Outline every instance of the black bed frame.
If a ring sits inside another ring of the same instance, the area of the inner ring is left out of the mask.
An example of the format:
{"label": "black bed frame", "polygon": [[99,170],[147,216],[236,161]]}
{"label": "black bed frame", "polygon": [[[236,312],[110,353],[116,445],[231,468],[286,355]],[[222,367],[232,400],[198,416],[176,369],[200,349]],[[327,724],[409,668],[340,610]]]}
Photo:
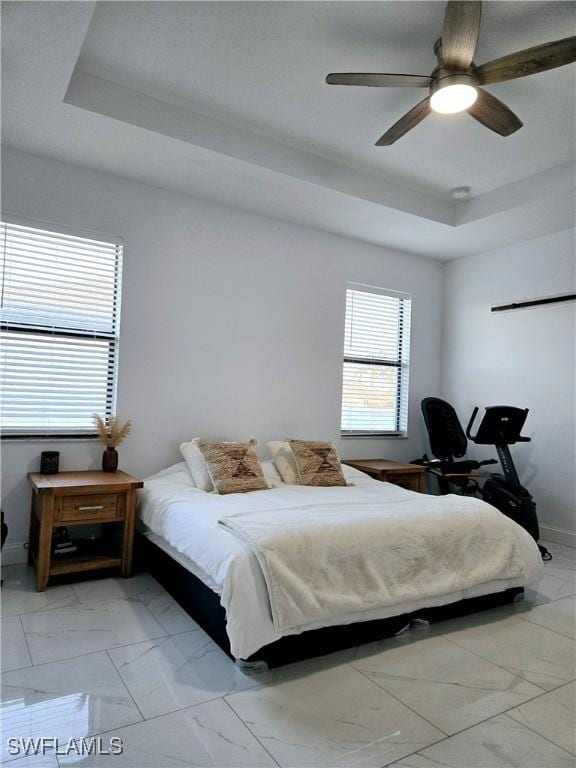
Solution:
{"label": "black bed frame", "polygon": [[135,551],[137,567],[151,573],[157,580],[207,633],[224,652],[246,672],[254,672],[329,653],[392,636],[398,632],[412,620],[419,619],[436,622],[487,609],[514,601],[524,591],[522,587],[509,589],[497,593],[462,600],[448,605],[421,609],[415,612],[385,619],[367,621],[306,631],[298,635],[287,636],[261,648],[247,659],[234,659],[230,651],[229,639],[226,630],[226,613],[220,602],[219,596],[188,570],[145,536],[137,534]]}

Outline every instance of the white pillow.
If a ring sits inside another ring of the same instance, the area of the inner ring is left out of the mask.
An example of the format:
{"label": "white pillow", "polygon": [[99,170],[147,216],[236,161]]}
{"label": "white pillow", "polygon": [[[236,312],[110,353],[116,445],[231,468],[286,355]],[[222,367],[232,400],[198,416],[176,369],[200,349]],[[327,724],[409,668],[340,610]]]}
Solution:
{"label": "white pillow", "polygon": [[188,442],[184,442],[180,444],[179,449],[182,456],[185,460],[193,480],[196,487],[204,491],[213,491],[213,484],[209,474],[207,465],[203,455],[200,451],[197,444],[200,438],[195,438]]}
{"label": "white pillow", "polygon": [[185,460],[176,464],[172,465],[149,476],[144,478],[144,482],[177,475],[184,473],[190,479],[190,483],[194,484],[186,463]]}
{"label": "white pillow", "polygon": [[299,484],[298,472],[296,462],[290,444],[286,441],[269,441],[267,446],[273,458],[273,461],[284,483],[292,485]]}
{"label": "white pillow", "polygon": [[268,460],[266,461],[261,461],[260,463],[266,482],[270,488],[275,488],[279,487],[284,483],[276,467],[273,462]]}

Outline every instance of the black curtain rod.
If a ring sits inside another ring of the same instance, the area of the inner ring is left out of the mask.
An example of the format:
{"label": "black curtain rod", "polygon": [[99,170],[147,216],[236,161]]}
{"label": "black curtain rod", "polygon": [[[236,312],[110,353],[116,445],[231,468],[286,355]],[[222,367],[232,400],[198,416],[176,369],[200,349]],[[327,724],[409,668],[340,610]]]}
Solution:
{"label": "black curtain rod", "polygon": [[576,300],[576,293],[572,293],[553,297],[532,300],[504,305],[495,306],[491,308],[491,312],[497,312],[516,309],[562,302]]}

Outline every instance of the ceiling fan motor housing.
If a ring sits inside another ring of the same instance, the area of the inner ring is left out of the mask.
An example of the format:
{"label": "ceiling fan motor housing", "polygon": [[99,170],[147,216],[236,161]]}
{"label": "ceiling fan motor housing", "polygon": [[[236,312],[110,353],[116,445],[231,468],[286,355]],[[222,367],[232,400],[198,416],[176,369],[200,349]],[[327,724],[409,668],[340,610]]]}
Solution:
{"label": "ceiling fan motor housing", "polygon": [[478,81],[472,70],[462,71],[457,71],[440,66],[432,73],[430,84],[430,107],[436,112],[442,114],[454,114],[468,109],[476,102],[478,95]]}
{"label": "ceiling fan motor housing", "polygon": [[430,85],[430,96],[442,88],[453,85],[468,85],[472,87],[477,88],[479,84],[477,79],[471,70],[464,72],[456,72],[448,70],[443,67],[437,67],[431,75],[432,81]]}

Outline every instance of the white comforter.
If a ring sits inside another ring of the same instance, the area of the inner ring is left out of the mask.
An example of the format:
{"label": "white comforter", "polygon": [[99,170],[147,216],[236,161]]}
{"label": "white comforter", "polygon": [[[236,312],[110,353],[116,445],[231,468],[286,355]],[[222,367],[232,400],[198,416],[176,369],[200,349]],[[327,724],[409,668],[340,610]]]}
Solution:
{"label": "white comforter", "polygon": [[244,512],[222,518],[218,523],[250,547],[260,563],[267,586],[275,629],[281,633],[313,623],[372,609],[393,606],[403,602],[461,591],[489,581],[507,581],[524,576],[524,569],[512,522],[494,508],[478,499],[452,495],[440,497],[417,494],[387,502],[345,501],[346,496],[359,497],[359,492],[347,488],[336,494],[338,501]]}
{"label": "white comforter", "polygon": [[[408,598],[401,596],[392,604],[341,613],[280,630],[274,626],[267,587],[260,563],[251,548],[218,524],[218,520],[242,513],[261,513],[272,518],[277,515],[290,518],[291,512],[306,505],[378,505],[384,514],[398,504],[408,508],[428,498],[386,483],[375,481],[349,468],[345,468],[346,475],[355,483],[355,487],[315,488],[283,485],[272,490],[222,496],[206,493],[195,488],[184,464],[147,480],[140,494],[140,516],[152,538],[221,596],[221,601],[227,613],[227,628],[233,656],[246,659],[260,648],[286,635],[320,627],[384,618],[512,587],[533,584],[542,577],[542,565],[537,546],[525,530],[496,513],[504,521],[517,546],[514,563],[521,568],[518,574],[493,579],[486,573],[488,580],[468,587],[448,585],[449,592],[421,597],[417,592]],[[452,536],[453,520],[432,505],[413,525],[437,529],[438,536]],[[465,551],[455,551],[450,555],[465,573],[468,561]],[[400,561],[411,553],[405,549],[398,553]],[[462,497],[455,497],[455,504],[468,502]]]}

